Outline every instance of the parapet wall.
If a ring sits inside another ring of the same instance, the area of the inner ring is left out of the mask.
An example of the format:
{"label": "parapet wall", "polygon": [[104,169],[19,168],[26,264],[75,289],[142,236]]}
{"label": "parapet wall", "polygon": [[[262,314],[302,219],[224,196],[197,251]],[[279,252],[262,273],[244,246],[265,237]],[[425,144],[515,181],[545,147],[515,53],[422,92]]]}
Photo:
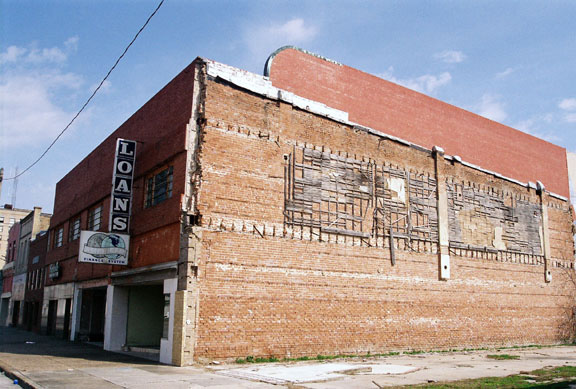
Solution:
{"label": "parapet wall", "polygon": [[336,63],[295,48],[288,47],[279,50],[268,59],[268,74],[273,86],[347,112],[351,121],[415,143],[430,149],[434,146],[442,146],[449,155],[458,155],[469,162],[498,173],[525,182],[542,181],[550,191],[569,198],[566,152],[563,148],[512,128],[351,67]]}

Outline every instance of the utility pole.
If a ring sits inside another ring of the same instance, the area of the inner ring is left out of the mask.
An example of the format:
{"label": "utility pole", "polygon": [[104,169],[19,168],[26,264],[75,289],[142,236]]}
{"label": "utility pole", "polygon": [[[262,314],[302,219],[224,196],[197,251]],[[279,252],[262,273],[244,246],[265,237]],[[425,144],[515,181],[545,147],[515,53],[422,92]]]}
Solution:
{"label": "utility pole", "polygon": [[2,184],[4,172],[4,169],[2,168],[0,168],[0,197],[1,199],[2,188]]}

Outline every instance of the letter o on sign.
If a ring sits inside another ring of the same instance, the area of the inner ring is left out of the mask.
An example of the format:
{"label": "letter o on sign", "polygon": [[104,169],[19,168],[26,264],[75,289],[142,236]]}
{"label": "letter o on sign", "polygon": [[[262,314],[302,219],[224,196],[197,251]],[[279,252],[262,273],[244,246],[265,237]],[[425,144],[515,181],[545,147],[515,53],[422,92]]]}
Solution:
{"label": "letter o on sign", "polygon": [[117,169],[119,173],[124,174],[131,174],[133,168],[132,163],[131,163],[127,161],[119,161],[117,165]]}

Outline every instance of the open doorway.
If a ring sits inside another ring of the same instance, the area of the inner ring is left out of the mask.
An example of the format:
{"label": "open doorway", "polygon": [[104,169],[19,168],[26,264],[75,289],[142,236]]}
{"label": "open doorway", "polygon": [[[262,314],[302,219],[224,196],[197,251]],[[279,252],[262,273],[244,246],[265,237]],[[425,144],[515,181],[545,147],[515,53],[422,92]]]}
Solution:
{"label": "open doorway", "polygon": [[106,303],[106,287],[83,289],[82,292],[80,312],[80,322],[77,339],[81,341],[101,343],[104,339],[104,330]]}
{"label": "open doorway", "polygon": [[147,285],[145,286],[131,286],[129,294],[126,342],[126,346],[132,349],[138,348],[159,350],[164,326],[164,300],[163,285]]}

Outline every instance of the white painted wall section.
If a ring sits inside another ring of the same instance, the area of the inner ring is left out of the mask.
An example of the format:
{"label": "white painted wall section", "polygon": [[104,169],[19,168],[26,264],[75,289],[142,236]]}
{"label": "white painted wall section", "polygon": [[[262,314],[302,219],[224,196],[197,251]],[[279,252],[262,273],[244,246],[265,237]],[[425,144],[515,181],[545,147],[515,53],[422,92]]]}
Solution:
{"label": "white painted wall section", "polygon": [[109,285],[107,289],[106,306],[104,337],[104,349],[110,351],[120,351],[126,342],[127,326],[129,289],[125,287]]}
{"label": "white painted wall section", "polygon": [[166,364],[172,364],[173,362],[172,358],[174,325],[175,293],[177,289],[177,278],[164,280],[163,293],[170,295],[169,319],[168,334],[168,339],[162,337],[160,347],[160,362]]}

